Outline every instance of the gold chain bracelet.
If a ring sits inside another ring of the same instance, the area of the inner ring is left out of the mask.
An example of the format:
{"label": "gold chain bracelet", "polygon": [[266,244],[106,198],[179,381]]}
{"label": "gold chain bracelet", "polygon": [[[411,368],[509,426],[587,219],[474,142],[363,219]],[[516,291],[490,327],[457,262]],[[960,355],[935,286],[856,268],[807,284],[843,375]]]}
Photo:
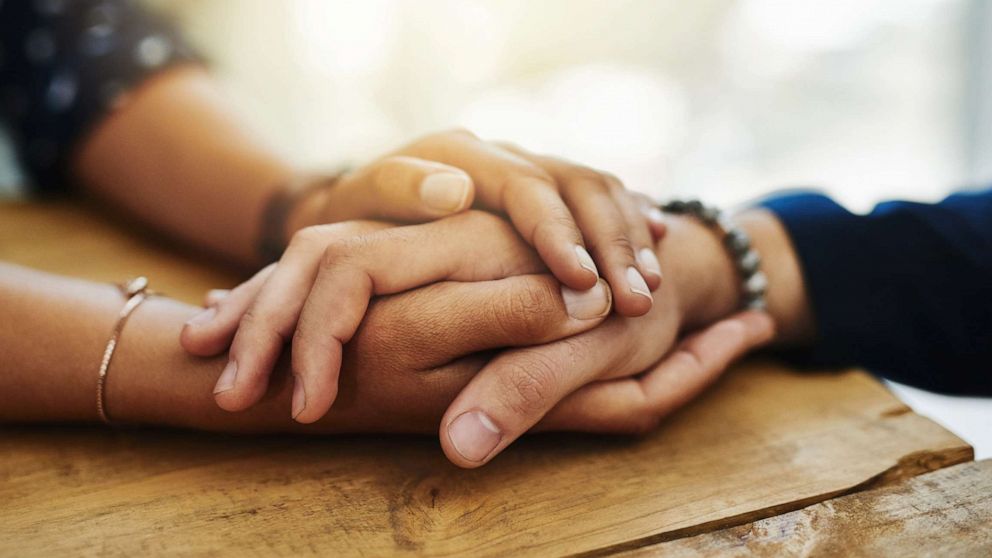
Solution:
{"label": "gold chain bracelet", "polygon": [[106,410],[105,394],[107,377],[111,361],[125,325],[129,317],[138,306],[154,293],[148,289],[148,278],[140,276],[118,286],[122,293],[127,299],[125,304],[119,313],[117,320],[104,352],[97,379],[96,398],[96,403],[98,415],[102,422],[108,425],[112,424]]}

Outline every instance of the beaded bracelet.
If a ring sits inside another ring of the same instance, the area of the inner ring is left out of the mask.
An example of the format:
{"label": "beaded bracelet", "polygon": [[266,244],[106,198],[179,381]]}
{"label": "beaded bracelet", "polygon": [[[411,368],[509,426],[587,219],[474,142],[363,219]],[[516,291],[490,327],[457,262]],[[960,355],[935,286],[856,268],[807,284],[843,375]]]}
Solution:
{"label": "beaded bracelet", "polygon": [[261,261],[268,264],[279,260],[288,243],[287,232],[287,224],[290,214],[303,199],[319,191],[332,188],[346,172],[346,167],[337,172],[323,176],[299,176],[277,188],[265,204],[262,216],[259,234],[256,244],[256,252]]}
{"label": "beaded bracelet", "polygon": [[767,308],[766,294],[768,282],[766,276],[760,269],[761,259],[758,253],[752,248],[749,235],[742,229],[726,219],[718,208],[706,205],[698,200],[673,200],[659,206],[661,210],[672,214],[692,216],[718,232],[724,245],[729,251],[741,280],[742,301],[741,308],[748,310],[763,310]]}

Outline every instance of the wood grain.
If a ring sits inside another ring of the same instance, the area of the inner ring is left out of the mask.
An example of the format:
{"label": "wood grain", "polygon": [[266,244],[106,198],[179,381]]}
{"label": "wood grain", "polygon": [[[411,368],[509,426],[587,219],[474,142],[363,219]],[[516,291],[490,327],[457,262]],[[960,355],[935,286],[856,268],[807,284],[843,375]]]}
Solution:
{"label": "wood grain", "polygon": [[[109,431],[97,428],[7,427],[0,432],[0,556],[180,554],[249,556],[264,555],[557,555],[612,552],[706,532],[795,510],[840,494],[884,484],[971,459],[971,448],[951,433],[912,412],[864,372],[798,373],[766,361],[739,366],[713,389],[650,436],[638,439],[559,435],[529,436],[482,470],[461,471],[446,462],[434,438],[394,436],[307,438],[277,437],[233,437],[159,430]],[[235,277],[101,222],[86,211],[65,207],[0,207],[0,257],[54,271],[107,281],[131,273],[148,273],[159,287],[195,303],[206,289]]]}
{"label": "wood grain", "polygon": [[554,555],[622,549],[746,522],[808,505],[882,479],[891,481],[972,458],[969,447],[933,423],[904,409],[873,380],[858,372],[802,376],[764,363],[742,367],[700,401],[643,440],[551,435],[531,437],[480,471],[461,471],[446,463],[433,439],[407,437],[275,438],[238,438],[151,431],[109,432],[96,429],[5,429],[0,446],[0,533],[0,554],[31,555],[160,552],[293,555],[302,554]]}
{"label": "wood grain", "polygon": [[992,459],[959,465],[923,475],[894,486],[861,492],[820,503],[800,510],[732,528],[648,547],[624,555],[631,557],[663,556],[668,557],[709,556],[743,557],[814,556],[882,557],[889,556],[992,556]]}

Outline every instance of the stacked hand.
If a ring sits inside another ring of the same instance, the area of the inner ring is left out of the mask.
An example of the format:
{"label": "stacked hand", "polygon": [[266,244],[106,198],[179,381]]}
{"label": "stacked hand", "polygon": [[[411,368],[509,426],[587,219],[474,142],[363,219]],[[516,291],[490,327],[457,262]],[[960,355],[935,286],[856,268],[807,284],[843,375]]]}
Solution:
{"label": "stacked hand", "polygon": [[[659,244],[666,228],[644,199],[627,192],[611,177],[568,163],[482,142],[470,135],[456,133],[432,136],[345,178],[321,202],[323,219],[385,218],[411,220],[441,217],[438,200],[451,200],[446,209],[456,215],[419,225],[398,226],[378,221],[352,221],[307,227],[295,234],[282,259],[230,292],[211,295],[208,310],[183,329],[182,344],[194,355],[214,355],[230,349],[230,361],[214,390],[219,406],[234,411],[246,409],[262,399],[284,345],[290,341],[294,384],[292,417],[310,424],[330,413],[355,413],[358,402],[394,409],[392,416],[408,416],[407,429],[437,423],[437,402],[450,403],[440,423],[442,447],[453,463],[470,468],[486,462],[530,428],[619,432],[644,431],[707,386],[732,359],[771,338],[771,320],[761,313],[733,315],[677,342],[678,334],[714,307],[700,278],[675,272],[662,284],[657,249],[666,261],[695,258],[694,247],[716,243],[706,232],[681,223]],[[475,197],[477,207],[508,215],[510,222],[484,211],[463,211]],[[340,380],[350,384],[345,400],[335,403]],[[414,398],[397,403],[398,392]]]}

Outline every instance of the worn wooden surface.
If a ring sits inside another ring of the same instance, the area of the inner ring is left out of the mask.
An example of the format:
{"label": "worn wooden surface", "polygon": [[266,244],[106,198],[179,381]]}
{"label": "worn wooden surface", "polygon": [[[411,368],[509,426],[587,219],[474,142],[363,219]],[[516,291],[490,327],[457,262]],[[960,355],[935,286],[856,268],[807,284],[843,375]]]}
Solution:
{"label": "worn wooden surface", "polygon": [[[447,464],[433,438],[386,436],[311,438],[267,437],[240,438],[152,429],[114,432],[97,428],[5,427],[0,432],[0,555],[25,556],[174,553],[205,555],[537,555],[614,552],[741,524],[804,507],[843,493],[881,485],[971,459],[971,447],[939,426],[909,410],[873,379],[861,372],[800,374],[769,363],[755,362],[738,367],[703,397],[643,440],[554,434],[526,438],[482,470],[464,471]],[[139,272],[149,274],[160,288],[189,300],[198,301],[204,289],[234,278],[206,268],[164,247],[152,247],[73,208],[0,207],[0,257],[53,271],[105,280]]]}
{"label": "worn wooden surface", "polygon": [[923,475],[893,486],[860,492],[810,506],[804,509],[736,527],[643,548],[626,554],[630,557],[747,556],[768,557],[791,556],[860,556],[867,557],[904,556],[992,557],[992,459],[958,465]]}
{"label": "worn wooden surface", "polygon": [[235,286],[242,277],[230,268],[214,265],[209,256],[196,255],[161,240],[161,235],[100,215],[78,205],[64,202],[43,204],[0,202],[0,261],[7,262],[95,281],[118,282],[137,275],[146,275],[153,279],[153,288],[170,296],[195,304],[201,304],[204,293],[211,288]]}

